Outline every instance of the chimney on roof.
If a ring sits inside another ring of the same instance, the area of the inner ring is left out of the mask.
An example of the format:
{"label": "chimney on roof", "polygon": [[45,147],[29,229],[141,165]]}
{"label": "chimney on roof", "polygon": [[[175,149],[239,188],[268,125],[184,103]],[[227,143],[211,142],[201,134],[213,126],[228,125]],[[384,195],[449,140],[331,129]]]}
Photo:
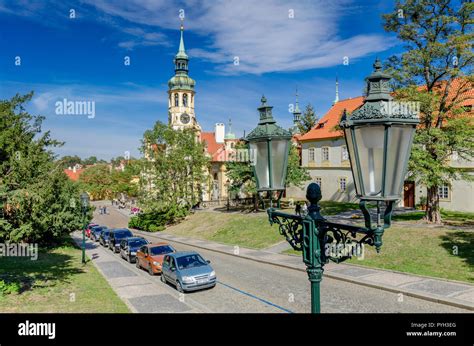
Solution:
{"label": "chimney on roof", "polygon": [[338,82],[338,78],[336,75],[336,88],[335,101],[334,99],[333,105],[337,103],[338,101],[339,103],[339,97]]}
{"label": "chimney on roof", "polygon": [[225,124],[223,123],[216,123],[215,126],[215,137],[216,143],[224,143],[225,133]]}

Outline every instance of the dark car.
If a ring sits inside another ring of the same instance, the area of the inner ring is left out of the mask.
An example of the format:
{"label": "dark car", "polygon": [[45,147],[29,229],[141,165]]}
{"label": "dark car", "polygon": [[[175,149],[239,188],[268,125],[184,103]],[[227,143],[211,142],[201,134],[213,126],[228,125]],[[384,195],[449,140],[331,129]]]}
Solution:
{"label": "dark car", "polygon": [[104,229],[101,233],[99,237],[99,243],[103,246],[108,247],[109,237],[110,231],[112,230],[108,229]]}
{"label": "dark car", "polygon": [[121,228],[119,229],[114,229],[110,231],[109,238],[108,246],[110,250],[117,254],[120,250],[120,243],[122,239],[129,237],[133,237],[133,235],[131,231],[125,228]]}
{"label": "dark car", "polygon": [[90,239],[93,241],[99,241],[100,235],[101,234],[103,230],[107,229],[107,227],[105,226],[93,226],[91,229],[90,235]]}
{"label": "dark car", "polygon": [[133,263],[136,259],[136,255],[139,248],[147,244],[148,244],[148,242],[145,238],[139,237],[130,237],[123,239],[120,243],[120,254],[122,258],[126,259],[129,263]]}
{"label": "dark car", "polygon": [[176,286],[176,289],[180,292],[185,292],[214,287],[216,284],[216,274],[212,267],[209,265],[210,261],[206,261],[197,252],[191,251],[186,252],[178,252],[167,254],[164,258],[162,268],[161,280],[165,283],[169,282]]}

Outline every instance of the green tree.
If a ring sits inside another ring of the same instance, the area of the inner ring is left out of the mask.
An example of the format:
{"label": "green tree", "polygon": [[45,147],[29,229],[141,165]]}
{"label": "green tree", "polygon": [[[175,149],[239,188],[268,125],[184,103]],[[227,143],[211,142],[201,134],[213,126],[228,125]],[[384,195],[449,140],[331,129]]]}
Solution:
{"label": "green tree", "polygon": [[49,132],[41,132],[41,126],[44,116],[33,116],[26,112],[24,104],[32,99],[33,92],[26,95],[16,95],[10,100],[0,100],[0,241],[49,243],[72,231],[82,227],[82,214],[79,196],[80,191],[77,185],[69,180],[62,170],[61,162],[56,162],[50,149],[62,145],[62,143],[52,139]]}
{"label": "green tree", "polygon": [[297,147],[291,144],[288,159],[288,164],[286,182],[287,186],[292,185],[300,187],[307,181],[311,179],[307,169],[301,166],[300,161],[300,157],[299,152]]}
{"label": "green tree", "polygon": [[97,157],[95,156],[90,156],[90,157],[83,160],[82,163],[85,165],[93,165],[97,163],[98,161]]}
{"label": "green tree", "polygon": [[138,178],[140,174],[141,164],[139,160],[134,160],[129,161],[125,166],[123,171],[119,170],[113,169],[111,175],[111,189],[114,195],[118,194],[123,193],[130,197],[138,197]]}
{"label": "green tree", "polygon": [[82,161],[80,157],[76,155],[72,156],[64,156],[60,159],[57,161],[60,162],[62,168],[65,169],[75,166],[77,164],[82,164]]}
{"label": "green tree", "polygon": [[88,167],[83,171],[79,177],[79,182],[82,188],[89,193],[92,199],[97,200],[110,199],[113,195],[113,181],[111,169],[107,164],[99,164],[92,166]]}
{"label": "green tree", "polygon": [[463,159],[472,160],[474,152],[474,129],[472,117],[464,115],[466,111],[461,104],[468,99],[473,99],[466,91],[472,90],[472,79],[473,56],[472,48],[473,36],[471,28],[474,3],[457,3],[447,0],[408,0],[404,2],[397,1],[394,12],[383,15],[385,31],[397,33],[398,38],[404,42],[406,51],[400,56],[390,57],[386,70],[394,76],[398,99],[419,102],[421,114],[421,123],[416,132],[409,168],[411,175],[427,187],[427,205],[425,218],[428,222],[441,223],[441,218],[439,204],[438,187],[455,179],[471,179],[467,172],[452,167],[449,162],[452,154],[456,153]]}
{"label": "green tree", "polygon": [[204,144],[196,140],[196,132],[187,128],[179,132],[169,126],[158,121],[151,130],[145,132],[141,150],[148,159],[142,161],[143,166],[140,176],[140,202],[148,211],[161,211],[169,209],[188,208],[198,203],[201,199],[202,187],[205,182],[205,171],[208,167],[209,161],[205,154]]}
{"label": "green tree", "polygon": [[298,124],[297,124],[299,132],[302,134],[304,134],[308,132],[316,125],[318,121],[318,117],[315,114],[314,107],[310,104],[309,103],[306,107],[304,112],[300,119]]}

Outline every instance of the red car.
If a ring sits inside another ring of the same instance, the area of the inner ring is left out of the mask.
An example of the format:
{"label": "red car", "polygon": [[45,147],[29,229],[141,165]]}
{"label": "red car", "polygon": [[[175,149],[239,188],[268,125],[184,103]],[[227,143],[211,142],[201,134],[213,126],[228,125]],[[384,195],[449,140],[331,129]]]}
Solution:
{"label": "red car", "polygon": [[85,233],[86,237],[90,238],[90,236],[91,228],[95,226],[99,226],[97,225],[99,224],[92,223],[88,224],[88,225],[85,231]]}
{"label": "red car", "polygon": [[160,243],[147,244],[143,246],[137,251],[136,256],[136,267],[140,269],[142,268],[147,269],[150,275],[158,274],[161,273],[163,259],[165,255],[176,251],[172,246],[167,243],[163,242],[158,242]]}

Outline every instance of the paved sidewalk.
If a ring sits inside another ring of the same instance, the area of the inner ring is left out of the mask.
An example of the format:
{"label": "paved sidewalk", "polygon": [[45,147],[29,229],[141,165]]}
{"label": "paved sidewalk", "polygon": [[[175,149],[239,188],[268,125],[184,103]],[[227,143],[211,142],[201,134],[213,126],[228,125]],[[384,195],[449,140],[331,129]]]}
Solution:
{"label": "paved sidewalk", "polygon": [[[377,288],[414,297],[458,307],[474,310],[474,285],[460,282],[421,276],[386,270],[376,269],[354,265],[329,263],[325,267],[324,276],[366,286]],[[188,244],[193,246],[234,256],[238,256],[260,262],[302,271],[307,270],[300,256],[295,256],[280,254],[264,250],[257,250],[223,244],[209,241],[177,236],[163,232],[152,233],[153,235],[162,239],[179,243]],[[134,230],[138,234],[149,234],[151,233]]]}
{"label": "paved sidewalk", "polygon": [[[87,240],[86,245],[86,255],[108,282],[116,293],[125,303],[133,313],[194,313],[213,312],[190,297],[184,299],[182,295],[173,288],[163,284],[156,276],[152,277],[146,272],[118,258],[118,255],[101,246],[97,243]],[[73,240],[81,247],[82,237],[81,232],[73,232],[71,235]]]}

